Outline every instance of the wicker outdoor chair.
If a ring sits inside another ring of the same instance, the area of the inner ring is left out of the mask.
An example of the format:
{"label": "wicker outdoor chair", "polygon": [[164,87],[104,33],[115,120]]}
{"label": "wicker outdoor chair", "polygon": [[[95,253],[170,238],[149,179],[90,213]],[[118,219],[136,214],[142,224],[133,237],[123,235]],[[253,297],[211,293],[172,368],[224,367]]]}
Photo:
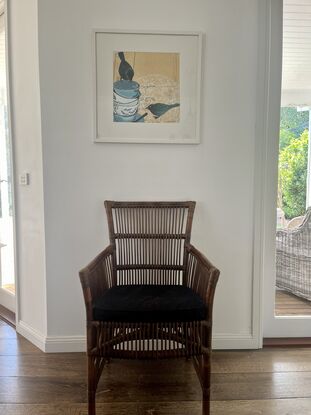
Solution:
{"label": "wicker outdoor chair", "polygon": [[213,300],[219,272],[201,253],[190,244],[190,238],[195,202],[121,202],[105,201],[110,237],[110,245],[79,273],[85,300],[87,320],[88,392],[88,415],[95,415],[95,396],[98,383],[106,361],[115,358],[151,359],[185,357],[192,358],[203,389],[203,415],[210,415],[210,370]]}
{"label": "wicker outdoor chair", "polygon": [[278,230],[276,236],[276,286],[293,294],[311,301],[311,207],[309,207],[300,225],[295,228]]}

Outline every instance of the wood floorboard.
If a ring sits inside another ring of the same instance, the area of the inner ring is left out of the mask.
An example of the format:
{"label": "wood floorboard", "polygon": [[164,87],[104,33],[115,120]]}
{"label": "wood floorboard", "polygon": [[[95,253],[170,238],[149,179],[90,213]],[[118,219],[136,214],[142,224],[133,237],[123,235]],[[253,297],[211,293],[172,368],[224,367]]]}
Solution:
{"label": "wood floorboard", "polygon": [[6,355],[7,356],[11,355],[18,356],[26,354],[34,354],[36,355],[42,353],[33,345],[25,339],[20,336],[19,335],[17,339],[12,338],[6,339],[0,338],[0,356]]}
{"label": "wood floorboard", "polygon": [[[69,404],[65,403],[59,404],[36,404],[0,405],[0,415],[88,415],[86,404]],[[119,404],[97,404],[97,415],[140,415],[139,409],[136,403],[123,403]]]}
{"label": "wood floorboard", "polygon": [[0,320],[0,339],[4,338],[5,339],[11,338],[16,339],[17,337],[17,335],[15,329],[11,326]]}
{"label": "wood floorboard", "polygon": [[[227,401],[215,401],[211,403],[211,415],[310,415],[311,399],[281,399],[283,400]],[[180,402],[173,401],[163,403],[159,402],[145,403],[129,403],[97,404],[97,415],[201,415],[201,402],[192,402],[182,401]],[[66,404],[68,403],[56,404],[38,404],[0,405],[0,415],[87,415],[87,408],[86,404]]]}
{"label": "wood floorboard", "polygon": [[[211,415],[310,415],[311,411],[311,399],[284,399],[282,400],[228,401],[211,401]],[[147,404],[143,404],[139,406],[139,415],[201,415],[201,403],[197,402],[192,403],[186,402],[172,402],[168,403],[157,403],[153,405]],[[105,414],[100,412],[99,415],[103,415]]]}
{"label": "wood floorboard", "polygon": [[213,353],[212,369],[213,373],[253,373],[272,372],[270,373],[311,371],[311,348],[286,348],[282,349],[274,348],[266,348],[261,350],[241,351],[217,351]]}
{"label": "wood floorboard", "polygon": [[3,322],[7,323],[13,327],[15,327],[15,313],[14,313],[6,308],[0,304],[0,322]]}
{"label": "wood floorboard", "polygon": [[60,373],[66,373],[66,377],[75,377],[85,379],[86,373],[86,360],[84,355],[77,354],[45,354],[37,354],[34,359],[33,354],[26,354],[18,357],[18,363],[16,360],[16,356],[0,356],[0,376],[15,376],[48,377],[50,378],[59,377]]}
{"label": "wood floorboard", "polygon": [[[254,373],[295,372],[311,372],[311,356],[310,349],[284,349],[282,352],[282,359],[279,359],[280,353],[278,349],[271,348],[260,351],[238,351],[214,352],[212,370],[214,374]],[[64,354],[46,354],[38,352],[34,358],[33,354],[23,354],[18,357],[18,364],[15,355],[0,355],[0,376],[9,376],[58,377],[62,371],[68,377],[76,377],[85,379],[86,373],[86,359],[84,354],[76,353],[72,354],[68,353]],[[141,378],[149,373],[160,372],[167,370],[187,377],[193,375],[194,373],[191,363],[183,360],[173,360],[169,362],[164,361],[154,362],[136,362],[132,361],[126,362],[126,371],[123,370],[124,366],[124,362],[115,360],[105,368],[105,374],[110,377],[113,377],[113,371],[117,371],[121,373],[124,380],[130,379],[131,380]]]}
{"label": "wood floorboard", "polygon": [[[211,415],[311,415],[311,348],[268,348],[258,351],[218,351],[213,353],[212,376],[212,396]],[[45,354],[13,331],[3,323],[0,323],[0,415],[87,415],[86,396],[86,354],[78,353]],[[201,415],[201,389],[191,361],[180,359],[155,362],[114,360],[104,368],[97,395],[97,415]]]}
{"label": "wood floorboard", "polygon": [[307,316],[311,315],[311,302],[307,300],[294,295],[288,292],[280,290],[276,290],[275,301],[275,315],[280,316],[284,315],[286,316],[291,315],[289,316],[296,315],[307,315]]}
{"label": "wood floorboard", "polygon": [[[173,397],[175,401],[199,401],[201,397],[200,386],[194,372],[186,378],[182,371],[170,375],[170,366],[169,363],[164,377],[162,372],[157,374],[151,371],[148,375],[126,376],[112,376],[106,373],[103,377],[98,388],[97,401],[102,403],[125,402],[169,402]],[[245,400],[268,399],[297,398],[311,397],[311,372],[283,372],[279,373],[212,374],[212,400]],[[53,402],[58,403],[62,402],[81,403],[86,401],[86,386],[85,379],[69,376],[61,372],[58,377],[36,377],[32,376],[10,377],[0,377],[0,403],[42,403]]]}

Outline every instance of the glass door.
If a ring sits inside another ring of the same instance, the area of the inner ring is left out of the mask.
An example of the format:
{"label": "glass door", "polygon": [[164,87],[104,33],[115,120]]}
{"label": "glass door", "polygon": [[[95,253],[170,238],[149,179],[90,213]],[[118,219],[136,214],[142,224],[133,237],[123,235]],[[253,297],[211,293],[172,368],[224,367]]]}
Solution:
{"label": "glass door", "polygon": [[276,251],[276,277],[275,316],[311,316],[311,212],[308,187],[310,180],[310,170],[308,166],[310,162],[310,112],[309,107],[283,107],[281,110],[278,181]]}
{"label": "glass door", "polygon": [[[267,169],[269,173],[269,182],[267,186],[267,208],[266,212],[264,266],[265,275],[264,290],[264,338],[302,338],[311,337],[311,167],[311,124],[310,120],[311,102],[311,73],[310,69],[311,57],[310,39],[311,35],[311,2],[298,2],[291,0],[283,0],[283,31],[279,27],[271,44],[271,59],[275,56],[281,57],[280,51],[276,48],[282,48],[282,59],[278,59],[277,68],[282,79],[281,102],[279,137],[279,146],[271,139],[267,160]],[[278,102],[274,100],[272,109],[275,113],[271,117],[271,124],[276,122],[278,110],[274,105]],[[278,163],[278,181],[275,173]]]}
{"label": "glass door", "polygon": [[8,118],[7,95],[6,60],[5,18],[3,13],[0,17],[0,304],[10,310],[15,312],[15,281],[14,258],[14,234],[12,193],[12,175],[11,152]]}

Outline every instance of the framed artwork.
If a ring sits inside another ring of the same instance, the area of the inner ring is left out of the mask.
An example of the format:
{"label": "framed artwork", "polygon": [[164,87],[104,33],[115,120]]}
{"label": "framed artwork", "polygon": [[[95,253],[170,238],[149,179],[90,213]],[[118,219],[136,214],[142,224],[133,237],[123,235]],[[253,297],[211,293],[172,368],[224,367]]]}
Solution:
{"label": "framed artwork", "polygon": [[105,30],[94,30],[94,87],[95,105],[94,118],[95,142],[160,143],[173,143],[196,144],[200,142],[200,109],[202,34],[198,32],[171,33],[153,32],[137,32]]}

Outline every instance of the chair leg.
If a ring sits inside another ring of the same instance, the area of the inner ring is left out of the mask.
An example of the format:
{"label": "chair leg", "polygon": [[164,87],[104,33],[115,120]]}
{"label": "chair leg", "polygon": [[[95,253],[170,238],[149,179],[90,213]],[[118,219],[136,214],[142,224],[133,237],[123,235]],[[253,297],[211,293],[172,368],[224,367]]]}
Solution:
{"label": "chair leg", "polygon": [[96,415],[96,411],[95,396],[95,392],[88,390],[88,415]]}
{"label": "chair leg", "polygon": [[88,415],[96,415],[96,406],[95,399],[97,384],[97,377],[95,361],[94,357],[88,356]]}
{"label": "chair leg", "polygon": [[210,397],[211,375],[211,361],[210,352],[209,354],[205,354],[203,355],[202,368],[201,366],[202,374],[201,372],[202,386],[203,397],[202,404],[202,415],[210,415]]}

